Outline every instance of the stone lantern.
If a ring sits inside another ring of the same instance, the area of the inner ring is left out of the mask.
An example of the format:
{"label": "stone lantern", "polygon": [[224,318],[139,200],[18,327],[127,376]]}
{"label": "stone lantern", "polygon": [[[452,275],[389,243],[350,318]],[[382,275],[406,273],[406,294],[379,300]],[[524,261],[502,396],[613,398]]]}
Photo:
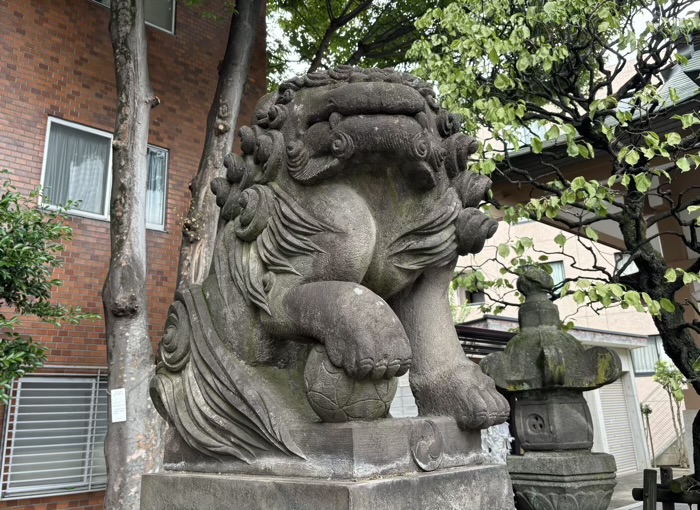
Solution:
{"label": "stone lantern", "polygon": [[620,376],[621,364],[618,355],[612,350],[601,347],[586,348],[576,339],[562,330],[558,309],[549,299],[553,286],[552,278],[542,269],[530,268],[518,279],[517,288],[526,298],[519,311],[520,332],[510,340],[504,352],[489,355],[481,363],[482,370],[494,379],[497,386],[511,397],[515,432],[525,454],[508,457],[508,467],[516,496],[518,510],[606,510],[615,484],[615,462],[612,454],[592,453],[593,429],[591,415],[582,393],[613,382]]}

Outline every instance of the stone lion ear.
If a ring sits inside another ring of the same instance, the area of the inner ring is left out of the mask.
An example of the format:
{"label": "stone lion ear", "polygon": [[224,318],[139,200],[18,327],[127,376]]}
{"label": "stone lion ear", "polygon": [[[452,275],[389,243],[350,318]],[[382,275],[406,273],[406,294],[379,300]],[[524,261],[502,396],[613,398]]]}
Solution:
{"label": "stone lion ear", "polygon": [[[452,179],[451,183],[460,198],[463,207],[477,207],[480,203],[486,199],[487,192],[491,187],[492,183],[491,179],[485,176],[474,173],[470,171],[463,171],[456,177]],[[447,162],[444,164],[447,166]]]}
{"label": "stone lion ear", "polygon": [[242,126],[239,131],[239,135],[241,140],[241,149],[245,155],[251,155],[254,153],[256,145],[256,133],[251,127],[247,126]]}
{"label": "stone lion ear", "polygon": [[436,120],[438,131],[443,138],[447,138],[460,132],[461,130],[462,117],[457,114],[447,112],[443,110],[439,114]]}
{"label": "stone lion ear", "polygon": [[486,240],[494,235],[498,226],[497,222],[484,214],[476,208],[467,208],[460,212],[455,223],[456,231],[457,251],[459,255],[466,255],[472,253],[477,253],[482,250]]}
{"label": "stone lion ear", "polygon": [[449,177],[453,178],[466,169],[469,156],[477,151],[479,146],[478,141],[462,133],[458,133],[452,135],[443,141],[443,146],[446,151],[445,167]]}
{"label": "stone lion ear", "polygon": [[224,159],[224,165],[226,169],[226,179],[231,184],[236,184],[241,182],[248,173],[248,169],[244,159],[236,154],[234,153],[229,153]]}

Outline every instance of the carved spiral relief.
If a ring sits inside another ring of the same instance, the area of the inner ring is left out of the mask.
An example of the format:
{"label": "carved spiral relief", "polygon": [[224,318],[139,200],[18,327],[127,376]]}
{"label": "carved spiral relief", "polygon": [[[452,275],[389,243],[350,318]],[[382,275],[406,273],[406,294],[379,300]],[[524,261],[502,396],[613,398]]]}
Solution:
{"label": "carved spiral relief", "polygon": [[176,301],[169,307],[168,317],[165,324],[165,331],[160,344],[160,360],[171,372],[178,372],[183,369],[189,360],[190,356],[190,342],[191,330],[186,309],[181,301]]}
{"label": "carved spiral relief", "polygon": [[425,132],[420,132],[415,135],[413,139],[410,147],[412,156],[419,160],[427,160],[430,154],[431,150],[431,143],[427,133]]}
{"label": "carved spiral relief", "polygon": [[460,127],[461,121],[459,116],[448,112],[442,111],[438,116],[436,121],[438,129],[438,131],[442,137],[446,138],[456,133],[460,132],[461,126]]}
{"label": "carved spiral relief", "polygon": [[478,253],[483,247],[487,238],[492,237],[496,230],[498,225],[494,220],[475,208],[467,208],[460,212],[455,223],[456,230],[457,250],[460,255],[465,255],[469,253]]}
{"label": "carved spiral relief", "polygon": [[341,131],[336,131],[331,136],[331,151],[334,157],[341,159],[347,159],[351,158],[355,150],[354,140],[347,134]]}
{"label": "carved spiral relief", "polygon": [[293,174],[303,169],[307,164],[309,160],[309,152],[304,142],[300,140],[293,140],[287,144],[286,151],[287,149],[287,164],[289,171]]}
{"label": "carved spiral relief", "polygon": [[264,230],[271,216],[272,212],[274,206],[272,202],[274,197],[271,191],[265,186],[256,185],[242,192],[239,201],[241,212],[237,219],[236,235],[241,239],[250,242],[256,239],[259,234]]}
{"label": "carved spiral relief", "polygon": [[267,116],[269,120],[269,129],[279,129],[283,125],[287,118],[287,108],[283,105],[278,104],[272,106],[269,108]]}
{"label": "carved spiral relief", "polygon": [[449,177],[454,178],[461,172],[466,170],[469,156],[478,150],[478,142],[472,138],[462,133],[458,133],[451,136],[443,142],[447,155],[445,162],[445,168]]}
{"label": "carved spiral relief", "polygon": [[410,447],[413,458],[417,465],[424,471],[432,471],[440,467],[442,462],[443,450],[443,440],[441,432],[435,423],[430,420],[425,420],[416,423],[413,428],[410,439]]}

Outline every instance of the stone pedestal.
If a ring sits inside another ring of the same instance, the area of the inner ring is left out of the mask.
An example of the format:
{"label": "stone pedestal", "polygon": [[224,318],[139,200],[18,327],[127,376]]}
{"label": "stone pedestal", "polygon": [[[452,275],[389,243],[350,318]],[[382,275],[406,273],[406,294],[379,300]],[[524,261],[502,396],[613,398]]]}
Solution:
{"label": "stone pedestal", "polygon": [[482,465],[364,480],[333,480],[283,477],[181,473],[166,473],[143,476],[141,510],[292,510],[446,510],[450,509],[491,510],[512,510],[513,500],[505,465]]}
{"label": "stone pedestal", "polygon": [[616,465],[613,455],[583,451],[570,451],[568,452],[530,452],[522,456],[510,456],[507,461],[508,469],[512,481],[516,499],[517,510],[607,510],[616,483],[615,478]]}
{"label": "stone pedestal", "polygon": [[170,431],[166,440],[164,464],[168,472],[144,476],[142,486],[142,510],[239,510],[270,510],[283,509],[306,510],[425,510],[430,509],[513,510],[513,495],[506,465],[485,464],[478,431],[461,431],[452,417],[390,419],[371,422],[315,423],[290,430],[295,441],[306,455],[306,459],[276,455],[262,455],[249,464],[229,458],[221,460],[206,458],[188,447],[177,434]]}

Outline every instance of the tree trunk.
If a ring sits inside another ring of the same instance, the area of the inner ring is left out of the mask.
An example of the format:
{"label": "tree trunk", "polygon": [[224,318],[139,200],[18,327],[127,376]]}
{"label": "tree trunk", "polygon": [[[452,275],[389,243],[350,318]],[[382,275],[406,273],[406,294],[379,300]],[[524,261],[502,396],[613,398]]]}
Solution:
{"label": "tree trunk", "polygon": [[651,459],[651,466],[655,468],[655,451],[653,442],[653,438],[650,426],[649,414],[646,414],[645,417],[647,431],[648,435],[652,458]]}
{"label": "tree trunk", "polygon": [[[670,358],[692,386],[694,390],[700,394],[700,381],[696,377],[693,364],[700,356],[700,348],[696,345],[693,337],[688,329],[683,327],[685,320],[683,316],[682,308],[679,303],[674,303],[677,309],[671,313],[662,311],[660,317],[655,317],[654,321],[663,342],[664,349]],[[700,411],[693,420],[692,433],[693,459],[695,472],[700,474]]]}
{"label": "tree trunk", "polygon": [[682,438],[678,427],[677,422],[676,416],[674,408],[674,398],[671,391],[670,386],[669,388],[665,388],[667,392],[669,400],[671,419],[672,417],[672,422],[677,441],[677,445],[676,449],[677,451],[679,464],[683,467],[683,460],[681,450],[681,446]]}
{"label": "tree trunk", "polygon": [[147,46],[145,30],[143,0],[111,0],[110,30],[115,62],[117,93],[117,113],[113,143],[112,184],[110,209],[111,255],[109,271],[103,289],[103,299],[108,353],[110,402],[114,401],[115,390],[125,388],[126,421],[113,422],[112,406],[105,444],[108,478],[104,509],[135,510],[139,508],[141,475],[157,469],[160,461],[160,442],[162,422],[150,401],[148,389],[150,379],[154,373],[154,355],[149,336],[145,286],[146,264],[145,214],[147,171],[147,149],[150,109],[158,103],[150,87],[147,64]]}
{"label": "tree trunk", "polygon": [[680,405],[680,401],[676,401],[674,397],[675,406],[675,410],[677,417],[677,421],[679,425],[680,432],[679,437],[679,448],[680,466],[684,468],[688,468],[688,458],[685,441],[685,429],[684,427],[682,413]]}
{"label": "tree trunk", "polygon": [[209,190],[212,179],[224,175],[223,158],[232,151],[241,100],[247,78],[259,20],[264,0],[237,0],[236,11],[232,17],[226,51],[220,66],[216,93],[208,115],[206,139],[198,171],[190,185],[192,197],[187,217],[184,222],[178,270],[178,288],[188,284],[201,283],[208,273],[212,257],[217,228],[219,211],[213,193]]}

